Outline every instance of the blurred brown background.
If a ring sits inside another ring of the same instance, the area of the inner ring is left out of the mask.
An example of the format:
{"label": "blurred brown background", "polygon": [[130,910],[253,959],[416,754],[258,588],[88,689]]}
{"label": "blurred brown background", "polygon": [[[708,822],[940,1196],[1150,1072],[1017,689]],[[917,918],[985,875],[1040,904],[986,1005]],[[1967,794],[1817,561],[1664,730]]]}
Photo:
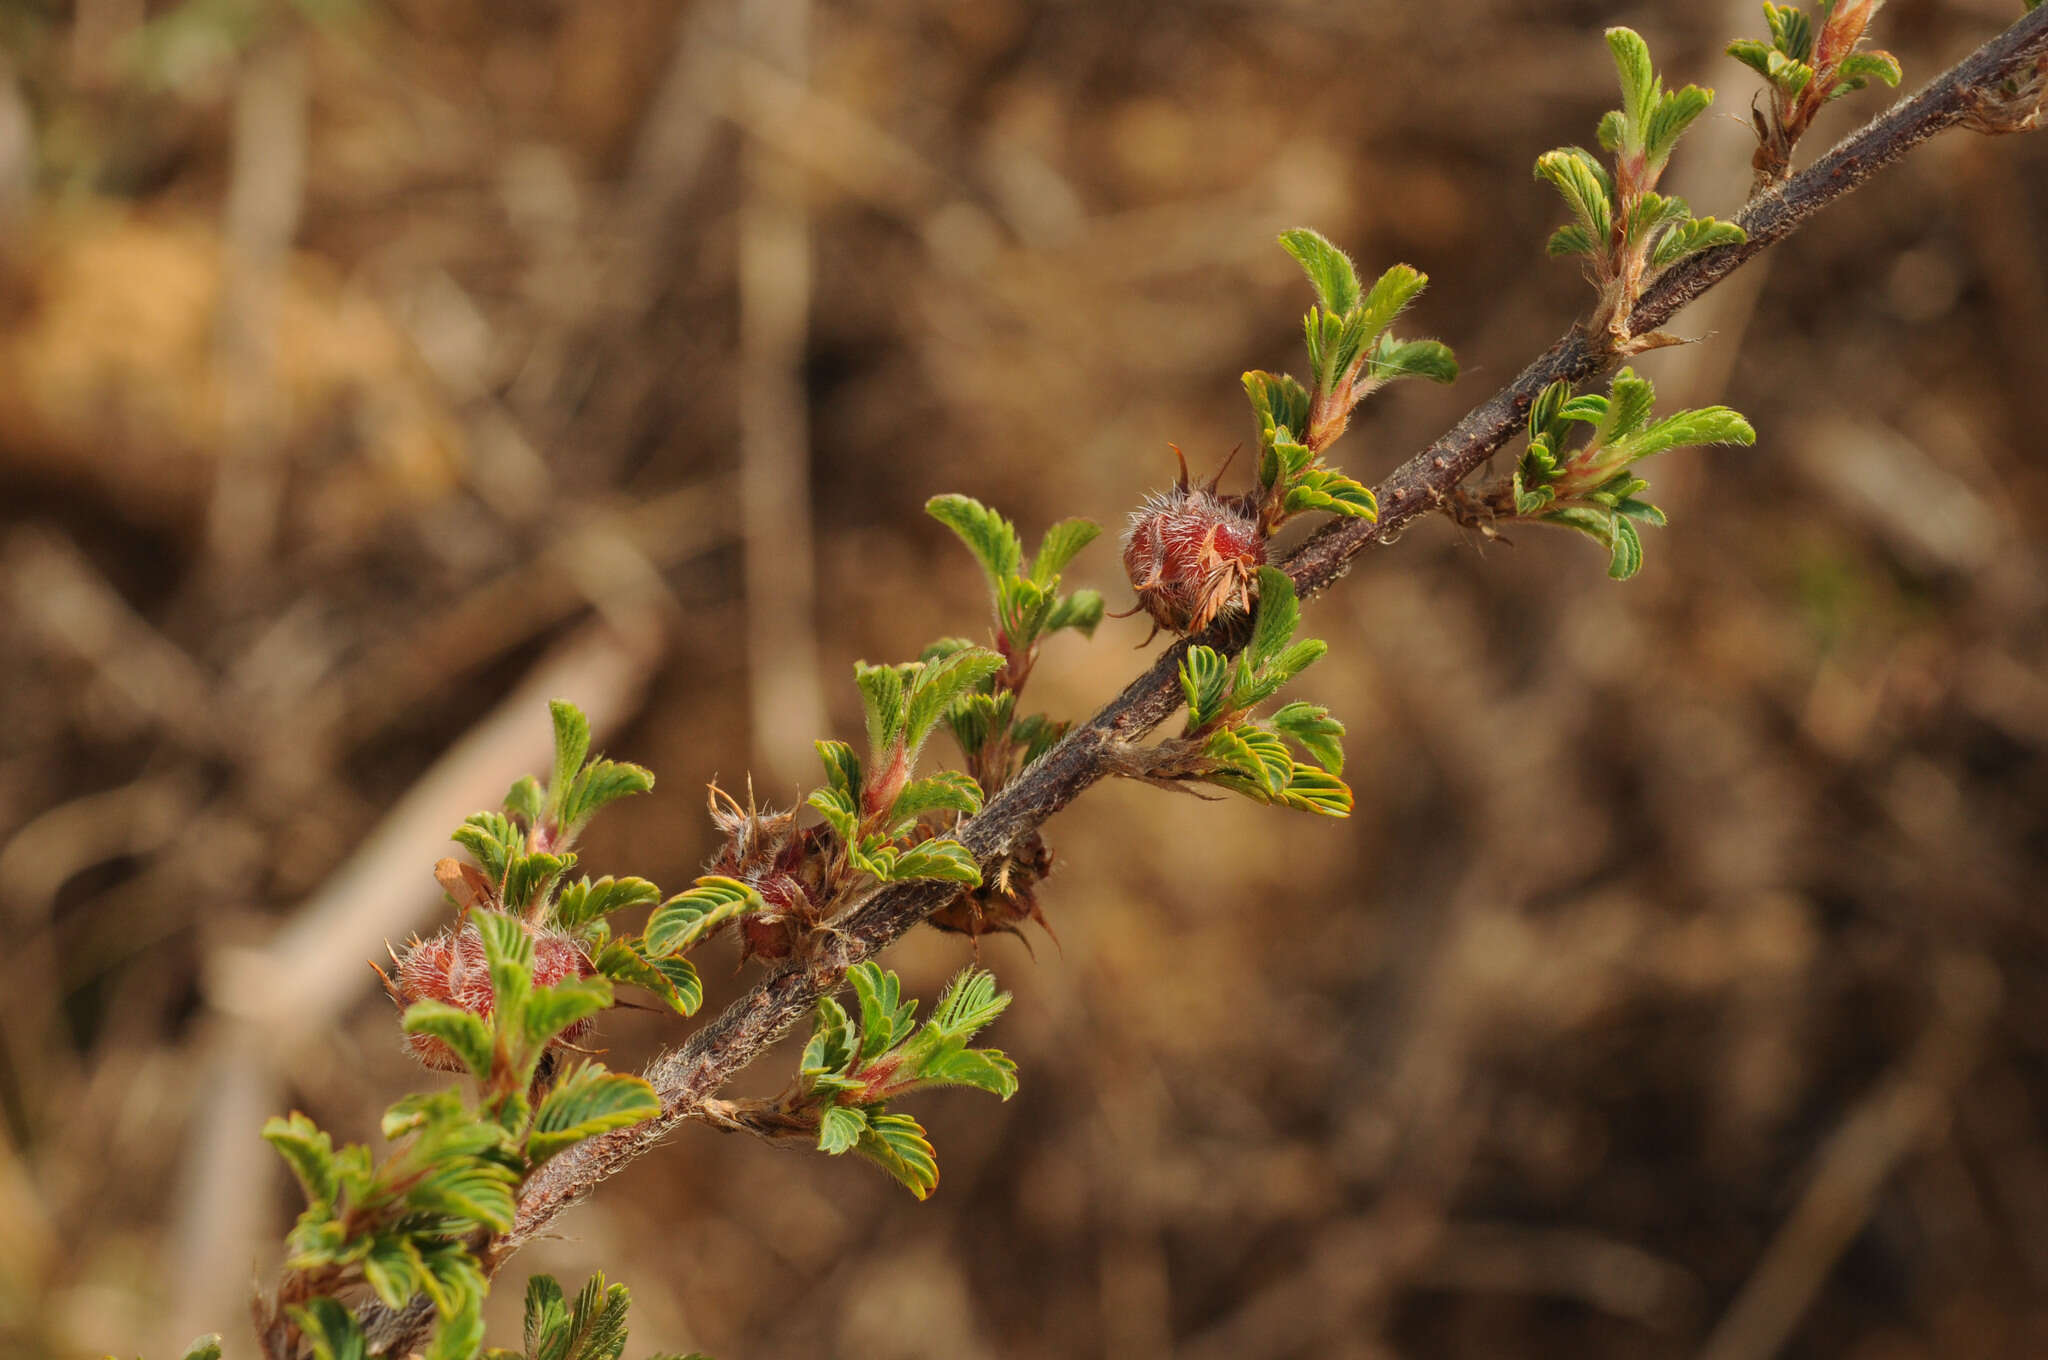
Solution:
{"label": "blurred brown background", "polygon": [[[958,489],[1038,530],[1070,513],[1109,522],[1170,473],[1169,439],[1204,467],[1251,433],[1236,374],[1296,367],[1306,289],[1273,233],[1315,224],[1372,270],[1406,259],[1436,280],[1405,329],[1453,343],[1466,377],[1376,398],[1338,456],[1372,481],[1506,379],[1587,306],[1575,269],[1541,256],[1559,206],[1528,170],[1537,152],[1590,135],[1614,94],[1600,27],[1639,26],[1669,76],[1723,87],[1673,175],[1698,210],[1728,214],[1746,191],[1749,76],[1718,49],[1762,26],[1753,4],[1039,3],[567,0],[10,0],[0,8],[0,544],[5,723],[0,725],[0,1353],[160,1355],[215,1327],[246,1354],[243,1300],[297,1206],[256,1126],[291,1105],[354,1140],[418,1081],[364,960],[440,913],[430,869],[454,823],[545,757],[547,697],[585,703],[609,752],[656,768],[660,789],[599,823],[585,864],[681,887],[710,850],[701,783],[746,772],[780,802],[814,777],[809,739],[858,731],[849,666],[985,627],[980,577],[921,502]],[[945,1181],[923,1206],[863,1166],[687,1129],[514,1264],[492,1306],[507,1345],[526,1273],[608,1271],[635,1291],[634,1356],[664,1347],[743,1357],[2038,1356],[2048,1346],[2048,595],[2048,138],[1949,135],[1828,214],[1677,323],[1711,343],[1645,359],[1668,404],[1728,400],[1755,420],[1758,446],[1666,457],[1652,480],[1673,521],[1625,588],[1586,540],[1533,529],[1488,546],[1434,522],[1371,557],[1308,617],[1333,650],[1300,687],[1346,718],[1359,812],[1346,824],[1109,786],[1049,828],[1062,864],[1045,897],[1063,948],[995,939],[982,952],[1019,1000],[991,1037],[1022,1061],[1021,1095],[923,1100]],[[2020,13],[2019,0],[1893,0],[1877,25],[1915,86]],[[1141,665],[1133,619],[1051,645],[1033,689],[1055,714],[1084,715]],[[893,961],[926,996],[970,955],[962,939],[922,935]],[[612,1063],[629,1068],[682,1030],[661,1016],[608,1021]],[[1068,575],[1126,603],[1111,547],[1099,544]],[[1864,93],[1823,121],[1824,142],[1886,102]],[[714,950],[713,1007],[749,981]],[[747,1078],[776,1089],[793,1055]]]}

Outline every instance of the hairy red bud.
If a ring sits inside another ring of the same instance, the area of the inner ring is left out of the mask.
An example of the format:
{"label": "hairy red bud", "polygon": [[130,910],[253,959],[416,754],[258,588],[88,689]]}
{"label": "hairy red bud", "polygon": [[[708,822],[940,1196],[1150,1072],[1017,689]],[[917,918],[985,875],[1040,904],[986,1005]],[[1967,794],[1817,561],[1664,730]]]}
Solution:
{"label": "hairy red bud", "polygon": [[1191,487],[1184,479],[1167,492],[1155,494],[1132,517],[1123,539],[1125,567],[1141,608],[1161,627],[1180,634],[1198,632],[1219,615],[1250,608],[1258,568],[1267,562],[1266,543],[1255,516],[1238,498],[1218,496],[1212,488]]}
{"label": "hairy red bud", "polygon": [[[416,939],[399,959],[396,974],[388,983],[402,1007],[424,1000],[437,1000],[487,1018],[495,1007],[486,950],[478,929],[471,923],[422,939]],[[550,986],[570,977],[590,977],[596,970],[579,944],[561,931],[533,929],[534,954],[533,975],[536,986]],[[431,1070],[456,1072],[467,1070],[459,1058],[442,1040],[426,1034],[408,1034],[405,1041],[414,1057]],[[594,1017],[585,1017],[558,1035],[552,1046],[574,1046],[594,1025]]]}

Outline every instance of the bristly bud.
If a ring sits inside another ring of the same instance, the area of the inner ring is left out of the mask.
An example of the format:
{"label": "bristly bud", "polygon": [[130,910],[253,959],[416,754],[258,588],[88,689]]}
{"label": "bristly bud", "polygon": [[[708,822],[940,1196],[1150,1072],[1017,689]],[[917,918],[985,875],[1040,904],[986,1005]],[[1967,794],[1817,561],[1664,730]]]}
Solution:
{"label": "bristly bud", "polygon": [[1058,943],[1037,901],[1037,885],[1053,871],[1053,854],[1039,833],[1034,830],[1020,845],[984,875],[982,884],[969,890],[927,919],[931,925],[944,931],[969,935],[977,949],[980,936],[995,933],[1010,933],[1029,943],[1021,928],[1027,921],[1034,922]]}
{"label": "bristly bud", "polygon": [[756,889],[767,908],[741,918],[742,958],[785,959],[819,925],[823,883],[817,882],[817,830],[797,827],[795,810],[762,810],[756,806],[750,786],[748,804],[744,807],[715,784],[710,789],[711,820],[726,837],[725,844],[706,872],[739,880]]}
{"label": "bristly bud", "polygon": [[1250,609],[1258,568],[1267,562],[1266,543],[1254,507],[1243,497],[1218,495],[1216,478],[1200,488],[1190,484],[1184,458],[1175,447],[1181,476],[1169,491],[1154,494],[1132,515],[1123,539],[1123,560],[1140,607],[1161,627],[1178,634],[1199,632],[1220,615]]}
{"label": "bristly bud", "polygon": [[[396,976],[385,981],[402,1009],[425,999],[442,1002],[487,1018],[494,1009],[494,995],[484,942],[476,925],[464,924],[425,939],[415,938],[402,956],[396,957]],[[534,945],[533,980],[536,987],[549,987],[566,979],[594,976],[595,968],[581,946],[571,936],[552,929],[528,927]],[[469,1069],[443,1040],[421,1031],[404,1037],[409,1051],[424,1066],[435,1071],[462,1072]],[[584,1017],[557,1034],[552,1046],[575,1047],[594,1025],[594,1017]]]}

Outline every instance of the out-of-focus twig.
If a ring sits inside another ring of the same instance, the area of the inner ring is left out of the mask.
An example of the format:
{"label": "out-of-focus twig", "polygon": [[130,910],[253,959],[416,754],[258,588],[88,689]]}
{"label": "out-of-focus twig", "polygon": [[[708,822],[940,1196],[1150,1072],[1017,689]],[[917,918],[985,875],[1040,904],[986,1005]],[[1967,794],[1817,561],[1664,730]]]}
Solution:
{"label": "out-of-focus twig", "polygon": [[[803,375],[811,296],[809,215],[802,172],[771,149],[749,140],[743,148],[739,236],[741,517],[744,532],[750,715],[753,747],[758,766],[774,785],[796,784],[813,760],[810,734],[826,726],[816,647],[814,541],[810,503],[808,399]],[[744,0],[741,11],[743,38],[786,75],[801,81],[807,68],[809,0]]]}
{"label": "out-of-focus twig", "polygon": [[468,674],[593,605],[608,609],[606,602],[626,597],[596,559],[624,567],[628,554],[640,562],[640,579],[731,542],[727,516],[737,490],[737,478],[719,474],[643,502],[587,517],[569,527],[532,558],[479,585],[380,646],[305,698],[296,716],[303,741],[337,750],[348,749],[380,730],[457,677]]}
{"label": "out-of-focus twig", "polygon": [[216,714],[214,681],[203,666],[142,617],[70,541],[54,531],[25,527],[11,534],[0,553],[0,570],[15,616],[31,625],[55,652],[68,653],[93,667],[99,679],[127,705],[189,747],[215,754],[230,754],[228,741]]}
{"label": "out-of-focus twig", "polygon": [[305,56],[296,33],[288,30],[254,49],[235,91],[232,175],[224,217],[224,283],[215,328],[215,348],[229,445],[217,467],[206,534],[214,566],[232,575],[265,558],[274,540],[286,474],[278,441],[284,415],[275,367],[280,287],[297,227],[304,186],[309,87]]}
{"label": "out-of-focus twig", "polygon": [[1700,1360],[1768,1360],[1783,1346],[1839,1258],[1870,1217],[1879,1193],[1903,1160],[1937,1127],[1950,1099],[1974,1068],[1988,1022],[1999,1004],[1999,974],[1986,958],[1966,956],[1940,960],[1935,968],[1937,1014],[1908,1054],[1854,1107],[1820,1150],[1814,1173],[1803,1195],[1700,1353]]}

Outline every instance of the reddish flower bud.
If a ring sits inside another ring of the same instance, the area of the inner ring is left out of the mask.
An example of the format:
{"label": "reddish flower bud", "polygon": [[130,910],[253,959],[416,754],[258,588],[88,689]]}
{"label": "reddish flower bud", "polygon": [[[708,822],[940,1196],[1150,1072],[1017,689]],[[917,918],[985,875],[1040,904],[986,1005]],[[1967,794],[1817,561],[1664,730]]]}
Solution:
{"label": "reddish flower bud", "polygon": [[1036,924],[1058,942],[1037,901],[1037,886],[1053,871],[1053,854],[1036,830],[985,876],[981,885],[971,889],[927,918],[930,924],[944,931],[966,934],[974,940],[977,951],[980,936],[1008,932],[1029,943],[1021,928],[1027,920]]}
{"label": "reddish flower bud", "polygon": [[727,840],[707,867],[710,873],[742,880],[755,888],[767,909],[743,916],[739,922],[743,959],[759,957],[774,960],[789,958],[815,931],[822,920],[813,892],[821,893],[822,829],[797,827],[795,811],[761,810],[755,805],[751,788],[745,808],[714,784],[710,791],[711,817]]}
{"label": "reddish flower bud", "polygon": [[743,957],[778,960],[791,956],[800,930],[807,928],[815,914],[811,907],[809,896],[795,878],[785,873],[775,873],[762,878],[753,884],[768,909],[741,918],[740,926],[743,942]]}
{"label": "reddish flower bud", "polygon": [[1189,485],[1184,459],[1180,478],[1171,490],[1153,495],[1131,518],[1123,539],[1124,563],[1140,607],[1154,619],[1155,625],[1180,634],[1198,632],[1220,615],[1250,608],[1258,568],[1267,562],[1265,539],[1253,509],[1241,497],[1217,495],[1214,480],[1204,488]]}
{"label": "reddish flower bud", "polygon": [[[386,982],[402,1007],[423,1000],[441,1001],[486,1018],[493,1012],[494,998],[486,953],[479,930],[471,923],[422,939],[416,938],[397,962],[396,976]],[[596,969],[575,939],[555,930],[532,930],[534,949],[533,975],[536,986],[551,986],[567,978],[592,976]],[[428,1069],[455,1072],[467,1070],[457,1056],[442,1040],[426,1034],[408,1034],[405,1039],[411,1053]],[[560,1033],[553,1046],[574,1046],[593,1027],[595,1017],[586,1017]]]}

